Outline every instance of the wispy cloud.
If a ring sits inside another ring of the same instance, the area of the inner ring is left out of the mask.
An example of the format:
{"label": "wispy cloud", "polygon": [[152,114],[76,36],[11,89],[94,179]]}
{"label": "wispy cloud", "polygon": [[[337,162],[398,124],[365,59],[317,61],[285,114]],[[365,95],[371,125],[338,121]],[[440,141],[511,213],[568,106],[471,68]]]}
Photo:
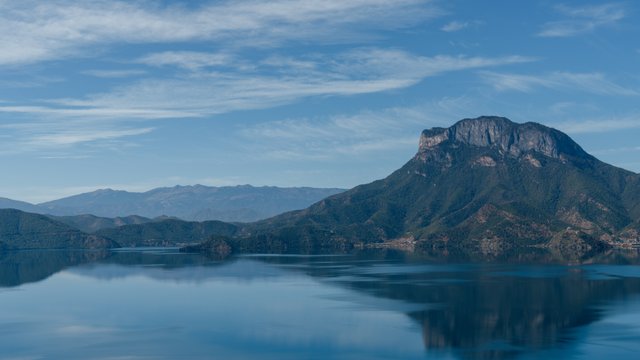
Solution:
{"label": "wispy cloud", "polygon": [[[267,108],[297,101],[303,98],[315,96],[346,96],[380,92],[409,87],[429,77],[449,72],[528,62],[535,59],[520,56],[490,57],[441,56],[425,57],[398,50],[368,48],[351,51],[333,56],[319,56],[297,59],[286,58],[278,60],[271,57],[264,62],[257,61],[256,68],[246,69],[242,68],[222,72],[201,69],[202,60],[194,63],[198,53],[172,54],[164,64],[190,69],[193,73],[167,78],[142,80],[115,89],[110,92],[92,95],[85,98],[49,100],[49,105],[28,106],[12,105],[0,105],[0,112],[10,113],[35,114],[39,116],[63,116],[125,119],[129,118],[138,119],[175,118],[212,115],[241,110]],[[289,72],[292,63],[307,67],[305,71]],[[165,52],[157,56],[152,54],[149,58],[167,60]],[[209,54],[202,53],[203,59]]]}
{"label": "wispy cloud", "polygon": [[154,130],[153,128],[141,128],[139,129],[130,129],[108,130],[96,131],[93,129],[90,131],[83,130],[69,129],[55,133],[51,133],[33,136],[30,141],[34,144],[42,146],[72,145],[80,143],[92,142],[98,140],[106,140],[138,135],[146,134]]}
{"label": "wispy cloud", "polygon": [[446,32],[456,32],[464,29],[470,26],[470,22],[452,21],[439,28],[443,31]]}
{"label": "wispy cloud", "polygon": [[224,1],[220,2],[204,1],[195,6],[165,5],[143,1],[132,2],[112,0],[98,0],[87,2],[23,0],[18,2],[0,1],[0,65],[24,64],[73,56],[80,54],[87,55],[110,44],[121,43],[151,43],[199,41],[205,40],[218,42],[227,46],[275,46],[291,40],[322,42],[348,41],[352,38],[362,38],[383,30],[407,27],[440,15],[442,11],[429,0],[354,0],[350,1],[334,0],[317,1],[309,0],[276,0],[267,2],[252,0]]}
{"label": "wispy cloud", "polygon": [[[27,106],[8,105],[4,106],[0,105],[0,113],[8,113],[30,115],[40,118],[50,119],[79,118],[87,118],[95,120],[106,119],[156,119],[196,117],[200,115],[192,112],[147,108],[145,109],[132,107],[128,108],[124,107],[115,108],[101,107],[77,107],[73,106],[69,107],[49,106],[44,105],[40,106],[33,105]],[[65,103],[61,99],[59,102]]]}
{"label": "wispy cloud", "polygon": [[623,147],[609,148],[591,151],[590,153],[593,155],[606,155],[619,153],[623,153],[636,152],[640,151],[640,146],[636,146],[632,147]]}
{"label": "wispy cloud", "polygon": [[134,69],[126,69],[122,70],[90,70],[82,71],[82,74],[102,78],[128,78],[141,76],[147,74],[145,70]]}
{"label": "wispy cloud", "polygon": [[[43,157],[54,158],[84,158],[89,156],[89,151],[82,151],[71,153],[55,151],[59,150],[72,149],[80,145],[88,145],[92,147],[116,146],[116,149],[126,147],[122,140],[124,138],[135,137],[150,133],[156,129],[152,127],[139,127],[120,122],[105,122],[76,119],[67,119],[63,121],[42,121],[20,122],[0,124],[0,130],[4,133],[11,135],[0,146],[0,155],[10,155],[31,152],[43,152]],[[84,150],[90,149],[85,147]]]}
{"label": "wispy cloud", "polygon": [[291,160],[312,159],[316,160],[359,156],[365,154],[404,150],[410,153],[416,148],[420,131],[428,127],[449,125],[454,120],[466,117],[471,110],[472,104],[467,98],[445,98],[418,106],[399,108],[388,108],[374,111],[367,110],[347,115],[338,115],[322,118],[300,118],[266,122],[261,124],[242,128],[240,135],[253,140],[242,142],[254,147],[260,147],[259,151],[252,151],[270,159]]}
{"label": "wispy cloud", "polygon": [[545,88],[559,90],[565,89],[578,90],[595,94],[606,95],[639,96],[640,92],[634,89],[625,87],[607,79],[605,75],[600,73],[578,73],[556,72],[540,75],[529,75],[506,73],[501,73],[484,71],[480,73],[484,80],[499,91],[511,91],[530,92],[538,88]]}
{"label": "wispy cloud", "polygon": [[153,66],[175,66],[194,71],[204,68],[217,66],[228,65],[233,61],[233,57],[229,54],[219,53],[208,53],[189,51],[169,51],[150,54],[139,59],[135,62]]}
{"label": "wispy cloud", "polygon": [[576,7],[572,7],[565,5],[559,5],[555,7],[556,11],[566,17],[566,19],[557,21],[548,22],[543,25],[541,30],[537,35],[541,37],[570,37],[590,32],[600,27],[614,24],[623,19],[626,15],[625,9],[621,4],[613,3],[607,4],[582,6]]}
{"label": "wispy cloud", "polygon": [[589,133],[597,133],[630,129],[635,129],[640,128],[640,114],[632,114],[627,116],[617,117],[605,117],[597,119],[592,119],[569,121],[561,122],[553,125],[555,127],[570,134]]}

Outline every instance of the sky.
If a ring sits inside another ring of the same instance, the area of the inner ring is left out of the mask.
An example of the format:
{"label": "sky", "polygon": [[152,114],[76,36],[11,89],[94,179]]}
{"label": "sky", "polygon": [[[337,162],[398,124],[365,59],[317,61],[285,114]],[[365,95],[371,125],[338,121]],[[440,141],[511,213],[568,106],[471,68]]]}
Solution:
{"label": "sky", "polygon": [[385,177],[415,155],[420,131],[435,126],[448,127],[460,119],[488,115],[505,116],[516,122],[534,121],[562,130],[574,138],[585,150],[604,161],[635,172],[640,172],[640,2],[467,0],[310,0],[234,1],[0,0],[0,196],[37,203],[102,188],[143,191],[162,186],[201,184],[215,186],[244,184],[282,186],[351,187]]}

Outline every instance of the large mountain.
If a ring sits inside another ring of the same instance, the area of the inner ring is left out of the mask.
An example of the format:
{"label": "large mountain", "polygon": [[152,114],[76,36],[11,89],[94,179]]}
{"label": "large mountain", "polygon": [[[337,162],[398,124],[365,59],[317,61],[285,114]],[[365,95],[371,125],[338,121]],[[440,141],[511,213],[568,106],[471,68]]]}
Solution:
{"label": "large mountain", "polygon": [[4,250],[19,249],[102,249],[106,248],[119,247],[119,244],[109,239],[96,235],[92,235],[84,233],[67,225],[43,215],[28,213],[13,209],[0,209],[0,249]]}
{"label": "large mountain", "polygon": [[423,247],[458,246],[478,248],[486,251],[513,246],[528,246],[590,249],[615,245],[624,246],[640,243],[640,175],[604,163],[588,154],[568,136],[557,130],[535,123],[516,124],[502,117],[481,117],[474,119],[464,119],[449,128],[433,128],[422,133],[417,154],[401,168],[386,178],[327,198],[304,210],[287,213],[242,228],[237,235],[240,248],[264,250],[278,248],[284,251],[314,250],[371,246]]}
{"label": "large mountain", "polygon": [[304,208],[328,196],[344,191],[340,189],[323,189],[303,187],[298,188],[256,187],[248,185],[224,187],[211,187],[200,185],[193,186],[178,186],[167,188],[159,188],[140,193],[106,189],[77,195],[44,203],[38,205],[39,209],[30,211],[55,215],[70,215],[91,214],[101,217],[120,217],[130,215],[137,215],[151,218],[166,215],[192,221],[217,220],[235,222],[246,222],[267,218],[288,211]]}

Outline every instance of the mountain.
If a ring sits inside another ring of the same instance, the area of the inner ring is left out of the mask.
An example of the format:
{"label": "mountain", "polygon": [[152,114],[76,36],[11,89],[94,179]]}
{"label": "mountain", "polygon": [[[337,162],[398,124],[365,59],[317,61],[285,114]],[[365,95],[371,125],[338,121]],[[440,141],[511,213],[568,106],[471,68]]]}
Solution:
{"label": "mountain", "polygon": [[65,216],[56,216],[48,215],[49,218],[60,222],[87,233],[93,233],[99,230],[113,228],[127,225],[148,223],[148,222],[165,220],[167,218],[161,217],[162,218],[151,219],[135,215],[132,215],[124,217],[118,217],[112,218],[98,217],[94,215],[84,214],[85,215]]}
{"label": "mountain", "polygon": [[27,212],[36,213],[41,213],[42,209],[36,205],[27,202],[19,201],[14,200],[6,198],[0,198],[0,209],[15,209]]}
{"label": "mountain", "polygon": [[211,187],[200,185],[193,186],[179,186],[155,189],[141,193],[105,189],[73,196],[40,204],[37,212],[61,216],[91,214],[101,217],[119,217],[133,214],[150,218],[166,215],[192,221],[218,220],[232,222],[248,222],[266,218],[291,210],[302,209],[323,198],[344,191],[343,189],[322,189],[303,187],[298,188],[256,187],[248,185],[225,187]]}
{"label": "mountain", "polygon": [[87,234],[60,222],[53,220],[46,216],[37,214],[28,213],[13,209],[0,209],[0,249],[6,250],[17,249],[102,249],[106,248],[119,247],[118,243],[100,236]]}
{"label": "mountain", "polygon": [[220,235],[228,237],[234,236],[238,230],[238,226],[228,223],[218,221],[190,222],[172,219],[162,221],[150,222],[134,225],[126,225],[115,228],[103,229],[96,232],[97,236],[108,238],[124,247],[134,247],[145,246],[149,247],[176,246],[182,246],[189,245],[201,242],[213,235]]}
{"label": "mountain", "polygon": [[401,168],[385,178],[324,199],[306,209],[287,213],[243,227],[236,235],[234,246],[240,249],[292,251],[310,251],[344,249],[366,246],[384,246],[406,248],[465,247],[488,251],[521,246],[549,247],[568,249],[589,249],[612,246],[640,245],[640,175],[604,163],[587,153],[567,135],[557,130],[535,123],[518,124],[500,116],[461,120],[449,128],[434,128],[422,132],[417,154]]}

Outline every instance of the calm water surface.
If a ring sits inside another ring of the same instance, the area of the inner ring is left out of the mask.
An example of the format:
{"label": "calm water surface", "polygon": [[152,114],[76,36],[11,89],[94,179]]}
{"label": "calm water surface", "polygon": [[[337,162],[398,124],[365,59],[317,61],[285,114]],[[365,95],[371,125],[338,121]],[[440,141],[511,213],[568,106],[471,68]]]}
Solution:
{"label": "calm water surface", "polygon": [[562,263],[543,264],[515,262],[470,263],[417,258],[398,254],[379,254],[332,256],[243,256],[220,262],[199,255],[181,254],[169,249],[108,252],[14,252],[0,254],[0,359],[361,359],[421,359],[598,358],[637,359],[640,352],[640,267],[636,257],[611,257],[588,265]]}

